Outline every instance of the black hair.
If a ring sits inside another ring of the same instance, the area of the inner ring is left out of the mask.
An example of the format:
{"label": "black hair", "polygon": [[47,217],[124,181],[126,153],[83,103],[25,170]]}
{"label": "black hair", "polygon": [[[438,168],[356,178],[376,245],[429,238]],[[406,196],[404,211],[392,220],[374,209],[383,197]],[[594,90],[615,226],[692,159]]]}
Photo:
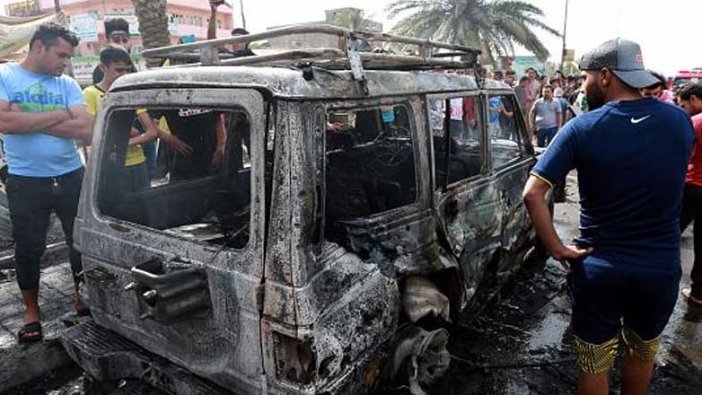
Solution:
{"label": "black hair", "polygon": [[512,70],[506,70],[505,75],[510,75],[514,76],[516,75],[516,71]]}
{"label": "black hair", "polygon": [[525,69],[525,74],[527,74],[530,70],[533,71],[534,71],[536,78],[541,78],[541,76],[538,71],[534,68],[533,67],[529,67]]}
{"label": "black hair", "polygon": [[242,35],[246,35],[250,34],[246,29],[242,28],[234,28],[233,30],[232,28],[231,35],[233,36]]}
{"label": "black hair", "polygon": [[56,44],[59,38],[60,38],[68,42],[74,48],[78,46],[79,42],[79,38],[70,30],[63,26],[53,22],[48,22],[40,25],[31,38],[29,44],[31,48],[36,41],[42,42],[45,47],[48,48]]}
{"label": "black hair", "polygon": [[109,19],[104,22],[105,28],[105,34],[108,39],[111,34],[116,31],[123,31],[129,33],[130,29],[129,28],[129,23],[125,19],[121,18],[116,18],[114,19]]}
{"label": "black hair", "polygon": [[548,88],[549,89],[553,92],[554,91],[554,87],[552,85],[546,84],[541,87],[541,90]]}
{"label": "black hair", "polygon": [[697,83],[693,84],[687,84],[680,88],[677,92],[677,97],[682,100],[690,100],[691,96],[695,96],[699,99],[702,99],[702,83]]}
{"label": "black hair", "polygon": [[651,89],[659,87],[664,87],[667,85],[667,81],[665,77],[661,74],[651,70],[646,70],[657,79],[658,79],[658,82],[647,87],[645,88],[650,89]]}
{"label": "black hair", "polygon": [[100,55],[100,62],[106,65],[109,65],[116,62],[122,62],[131,66],[132,62],[128,52],[123,48],[119,46],[112,45],[108,45],[101,50]]}
{"label": "black hair", "polygon": [[530,78],[529,77],[525,75],[526,76],[522,76],[519,81],[520,84],[525,81],[529,82],[530,80]]}

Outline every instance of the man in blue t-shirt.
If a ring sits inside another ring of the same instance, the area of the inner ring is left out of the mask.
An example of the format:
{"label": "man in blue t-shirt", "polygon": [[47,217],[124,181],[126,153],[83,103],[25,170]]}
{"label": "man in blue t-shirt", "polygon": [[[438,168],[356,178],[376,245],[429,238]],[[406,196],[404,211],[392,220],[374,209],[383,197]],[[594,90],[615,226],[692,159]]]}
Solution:
{"label": "man in blue t-shirt", "polygon": [[[639,44],[618,38],[607,42],[583,56],[580,66],[585,78],[584,89],[591,111],[571,120],[559,133],[536,165],[525,187],[524,200],[538,235],[553,257],[567,268],[573,304],[572,326],[580,371],[578,394],[608,393],[608,374],[613,365],[619,343],[623,344],[626,352],[622,365],[622,393],[644,394],[649,383],[658,346],[658,338],[667,323],[675,305],[681,273],[679,217],[687,163],[694,139],[694,131],[688,115],[680,109],[651,98],[641,98],[638,89],[652,84],[656,78],[645,71]],[[555,182],[562,180],[571,169],[577,169],[580,195],[580,235],[573,246],[565,246],[554,229],[545,195]]]}
{"label": "man in blue t-shirt", "polygon": [[38,298],[40,260],[45,249],[47,230],[51,213],[55,212],[61,221],[70,251],[70,261],[76,284],[75,306],[79,313],[86,313],[87,309],[78,296],[77,287],[81,264],[80,255],[73,247],[73,225],[77,210],[83,171],[83,166],[77,151],[75,139],[88,143],[91,137],[91,119],[85,106],[80,88],[74,80],[62,74],[78,44],[78,38],[63,26],[51,23],[41,25],[31,38],[29,54],[20,64],[5,64],[0,66],[0,130],[4,135],[4,147],[9,169],[7,193],[15,243],[15,257],[18,283],[25,303],[24,325],[17,334],[20,342],[38,341],[42,339]]}

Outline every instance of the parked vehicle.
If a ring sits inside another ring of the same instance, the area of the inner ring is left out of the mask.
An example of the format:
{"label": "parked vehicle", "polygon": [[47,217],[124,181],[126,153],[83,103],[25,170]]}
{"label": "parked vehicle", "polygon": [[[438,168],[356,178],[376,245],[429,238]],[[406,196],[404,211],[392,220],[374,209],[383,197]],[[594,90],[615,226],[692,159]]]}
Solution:
{"label": "parked vehicle", "polygon": [[689,84],[698,83],[702,78],[702,69],[698,68],[694,68],[691,70],[682,70],[677,73],[674,77],[671,84],[671,90],[676,91],[684,85]]}
{"label": "parked vehicle", "polygon": [[[482,289],[495,289],[520,267],[536,239],[521,198],[522,188],[536,159],[514,93],[506,84],[443,72],[475,66],[478,52],[462,47],[391,36],[367,35],[338,28],[307,26],[221,40],[221,44],[256,40],[293,32],[333,34],[340,38],[344,49],[297,50],[269,57],[251,57],[228,60],[219,65],[152,70],[122,77],[106,95],[96,128],[75,231],[76,244],[83,254],[85,290],[95,321],[72,327],[63,336],[64,345],[74,360],[97,382],[137,377],[169,393],[306,394],[366,393],[382,379],[406,383],[416,394],[448,369],[447,332],[435,323],[459,322],[460,315],[475,306]],[[139,191],[125,187],[124,157],[132,118],[140,107],[166,117],[171,131],[196,144],[192,157],[176,157],[166,177]],[[420,44],[425,56],[360,53],[354,49],[358,38]],[[202,42],[146,52],[146,56],[168,56],[179,50],[198,48],[211,55],[211,42]],[[431,54],[441,49],[459,52],[463,61]],[[223,146],[224,155],[219,167],[214,159]]]}

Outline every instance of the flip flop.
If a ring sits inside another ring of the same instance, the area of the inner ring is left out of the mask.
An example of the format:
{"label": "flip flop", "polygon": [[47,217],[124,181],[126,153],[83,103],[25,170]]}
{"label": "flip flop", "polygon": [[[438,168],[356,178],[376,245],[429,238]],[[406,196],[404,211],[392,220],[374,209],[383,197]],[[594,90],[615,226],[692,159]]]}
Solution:
{"label": "flip flop", "polygon": [[696,305],[700,307],[702,307],[702,299],[694,298],[696,297],[692,296],[692,292],[691,288],[683,288],[681,291],[682,296],[686,299],[688,300],[688,302]]}
{"label": "flip flop", "polygon": [[18,332],[18,339],[19,343],[28,343],[41,341],[43,338],[42,326],[41,326],[40,322],[36,321],[30,323],[24,324]]}

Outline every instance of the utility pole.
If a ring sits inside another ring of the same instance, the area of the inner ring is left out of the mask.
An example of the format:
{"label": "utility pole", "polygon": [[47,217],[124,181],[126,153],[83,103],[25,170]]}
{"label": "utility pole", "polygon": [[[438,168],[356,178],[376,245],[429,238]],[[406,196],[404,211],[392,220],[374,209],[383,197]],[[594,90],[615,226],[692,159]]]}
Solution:
{"label": "utility pole", "polygon": [[241,0],[239,1],[240,5],[240,9],[242,22],[242,28],[246,29],[246,20],[244,12],[244,4],[243,0]]}
{"label": "utility pole", "polygon": [[563,72],[565,56],[566,56],[566,36],[567,28],[568,10],[568,6],[569,0],[566,0],[565,5],[564,25],[562,37],[563,38],[562,43],[562,53],[560,67],[561,72]]}
{"label": "utility pole", "polygon": [[61,12],[61,9],[60,0],[54,0],[55,13],[56,12],[57,13]]}

